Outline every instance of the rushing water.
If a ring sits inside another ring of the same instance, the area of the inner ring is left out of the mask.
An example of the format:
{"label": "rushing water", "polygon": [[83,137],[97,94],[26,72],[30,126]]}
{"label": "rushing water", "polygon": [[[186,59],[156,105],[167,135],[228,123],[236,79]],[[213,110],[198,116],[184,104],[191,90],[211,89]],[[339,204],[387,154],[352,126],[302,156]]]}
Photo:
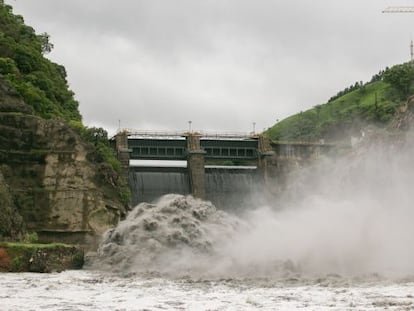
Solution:
{"label": "rushing water", "polygon": [[303,170],[289,182],[285,193],[270,205],[252,204],[250,209],[235,213],[218,210],[212,203],[180,195],[167,195],[151,203],[141,203],[116,227],[104,235],[97,253],[89,256],[85,271],[66,271],[59,274],[0,274],[0,310],[275,310],[414,310],[414,214],[412,190],[414,184],[413,143],[396,145],[370,144],[342,158],[324,161],[308,170]]}
{"label": "rushing water", "polygon": [[171,193],[188,194],[190,193],[190,185],[188,173],[182,169],[177,171],[173,172],[135,171],[130,172],[130,183],[132,191],[132,201],[135,205],[141,202],[150,202],[163,195]]}
{"label": "rushing water", "polygon": [[261,185],[261,181],[257,173],[256,169],[251,168],[237,169],[238,168],[210,168],[206,169],[205,179],[206,181],[206,197],[218,207],[227,210],[240,211],[244,209],[249,208],[257,203],[251,194],[257,193],[257,189],[259,189]]}
{"label": "rushing water", "polygon": [[[251,194],[256,192],[261,186],[255,167],[207,167],[205,174],[205,189],[207,199],[212,202],[218,207],[225,210],[242,209],[249,208],[256,203],[252,198]],[[164,195],[172,193],[185,195],[190,194],[190,182],[188,172],[186,168],[178,167],[161,167],[157,168],[145,167],[135,167],[130,173],[129,180],[132,191],[132,201],[135,205],[142,202],[150,202]]]}
{"label": "rushing water", "polygon": [[196,310],[351,310],[414,310],[414,282],[406,280],[394,281],[382,280],[373,276],[364,280],[352,279],[344,279],[334,276],[310,280],[289,279],[279,280],[260,279],[252,280],[244,279],[208,280],[174,279],[156,277],[130,276],[126,277],[95,271],[67,271],[62,273],[42,274],[23,273],[17,274],[0,274],[0,311],[29,310]]}

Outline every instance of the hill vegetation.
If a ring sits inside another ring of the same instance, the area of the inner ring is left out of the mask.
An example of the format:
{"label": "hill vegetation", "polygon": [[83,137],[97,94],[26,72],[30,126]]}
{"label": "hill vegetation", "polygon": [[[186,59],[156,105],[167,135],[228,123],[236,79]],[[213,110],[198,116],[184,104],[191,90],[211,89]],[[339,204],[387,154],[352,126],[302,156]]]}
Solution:
{"label": "hill vegetation", "polygon": [[49,53],[53,47],[49,40],[49,35],[45,33],[39,35],[35,33],[33,28],[25,25],[23,17],[12,13],[12,7],[4,4],[3,0],[0,0],[0,73],[19,93],[27,104],[33,107],[36,114],[43,118],[48,119],[81,120],[81,116],[78,110],[78,103],[74,98],[74,94],[68,87],[65,68],[55,63],[44,57],[44,54]]}
{"label": "hill vegetation", "polygon": [[106,131],[101,128],[89,128],[84,126],[81,121],[81,115],[78,109],[78,103],[74,97],[74,93],[69,89],[65,67],[55,63],[44,56],[53,50],[53,44],[49,41],[50,37],[47,33],[37,34],[33,28],[25,24],[22,16],[13,14],[11,6],[5,4],[3,0],[0,0],[0,75],[10,86],[14,88],[23,99],[25,103],[32,107],[35,114],[44,119],[62,119],[68,122],[80,135],[84,141],[95,145],[100,156],[100,160],[108,162],[118,172],[120,167],[109,145]]}
{"label": "hill vegetation", "polygon": [[321,139],[328,141],[336,141],[341,140],[354,134],[358,134],[360,130],[368,125],[374,125],[378,127],[386,127],[394,117],[397,109],[401,104],[406,102],[408,96],[412,93],[414,85],[414,66],[410,63],[406,63],[383,70],[374,75],[369,83],[357,82],[332,96],[327,103],[315,106],[311,109],[298,113],[283,120],[267,130],[269,137],[274,140],[281,141],[301,140],[306,141],[317,141]]}
{"label": "hill vegetation", "polygon": [[[37,34],[33,28],[26,25],[22,16],[14,14],[11,6],[0,0],[0,198],[5,204],[0,204],[0,224],[0,236],[16,239],[26,230],[41,230],[45,223],[50,224],[47,217],[51,216],[51,207],[55,206],[67,210],[74,210],[73,215],[77,217],[76,208],[84,206],[91,215],[81,217],[89,219],[93,230],[99,231],[101,227],[113,222],[111,217],[118,217],[129,203],[129,187],[125,179],[120,173],[120,164],[108,142],[107,132],[103,128],[85,127],[82,123],[82,118],[78,108],[78,103],[69,87],[65,68],[47,58],[46,54],[52,51],[53,46],[47,33]],[[50,193],[60,191],[65,194],[66,181],[77,192],[65,198]],[[72,204],[70,199],[77,200],[83,204]],[[85,191],[90,201],[81,198]],[[53,166],[52,174],[48,175],[48,167]],[[50,161],[58,154],[56,162]],[[48,186],[55,183],[55,187]]]}

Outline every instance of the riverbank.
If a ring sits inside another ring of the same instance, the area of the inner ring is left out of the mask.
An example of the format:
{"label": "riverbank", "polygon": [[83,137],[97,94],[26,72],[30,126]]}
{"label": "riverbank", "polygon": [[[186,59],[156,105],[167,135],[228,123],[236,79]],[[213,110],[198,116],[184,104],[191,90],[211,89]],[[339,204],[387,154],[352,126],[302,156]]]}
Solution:
{"label": "riverbank", "polygon": [[42,273],[49,272],[58,272],[70,269],[78,269],[82,268],[84,260],[84,252],[82,248],[77,246],[59,243],[42,244],[36,243],[2,242],[0,242],[0,272],[38,272]]}

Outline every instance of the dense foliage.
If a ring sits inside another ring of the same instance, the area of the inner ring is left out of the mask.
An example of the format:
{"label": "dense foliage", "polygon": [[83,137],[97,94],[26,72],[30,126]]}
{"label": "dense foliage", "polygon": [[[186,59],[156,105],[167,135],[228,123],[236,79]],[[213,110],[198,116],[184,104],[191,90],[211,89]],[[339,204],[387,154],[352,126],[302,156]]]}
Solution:
{"label": "dense foliage", "polygon": [[50,52],[53,47],[49,40],[49,35],[45,33],[39,35],[35,33],[34,29],[25,25],[22,16],[13,14],[11,6],[4,4],[3,0],[0,0],[0,72],[21,95],[24,99],[26,103],[33,107],[36,114],[43,118],[59,118],[67,120],[82,120],[78,108],[78,103],[74,98],[74,94],[68,87],[65,68],[63,66],[56,64],[44,57],[44,54]]}
{"label": "dense foliage", "polygon": [[413,64],[403,64],[401,65],[397,65],[387,70],[384,74],[383,80],[388,83],[397,91],[398,95],[402,98],[406,98],[411,94],[413,85],[414,77],[414,68]]}
{"label": "dense foliage", "polygon": [[94,127],[87,127],[83,126],[81,122],[75,121],[71,121],[70,125],[77,131],[84,141],[94,145],[98,153],[99,157],[94,160],[97,162],[106,162],[111,165],[113,169],[119,173],[120,169],[120,162],[117,160],[114,149],[110,145],[107,131],[102,128]]}
{"label": "dense foliage", "polygon": [[[76,129],[83,141],[95,147],[92,161],[111,166],[118,174],[121,166],[113,150],[109,144],[107,132],[101,128],[89,128],[84,126],[81,121],[81,117],[78,107],[78,103],[74,98],[74,93],[69,89],[67,80],[66,71],[64,67],[49,60],[44,55],[52,51],[53,45],[50,41],[50,37],[47,33],[37,34],[33,28],[25,24],[22,16],[13,14],[11,6],[5,4],[4,0],[0,0],[0,74],[22,97],[25,103],[33,107],[35,114],[43,119],[62,119],[68,121],[71,126]],[[119,194],[126,205],[129,200],[129,189],[125,181],[120,180],[118,186]]]}
{"label": "dense foliage", "polygon": [[[107,131],[102,128],[94,127],[87,127],[83,126],[81,122],[77,121],[71,121],[70,124],[79,134],[85,142],[95,146],[95,153],[94,162],[101,163],[105,163],[110,165],[114,171],[116,171],[119,175],[121,172],[121,166],[119,161],[116,156],[115,152],[113,148],[110,144]],[[125,205],[129,204],[131,196],[130,190],[127,181],[122,179],[117,179],[117,185],[119,193],[121,200]]]}
{"label": "dense foliage", "polygon": [[64,67],[51,61],[43,56],[52,50],[53,46],[47,33],[37,35],[33,28],[25,25],[22,16],[12,14],[12,8],[0,0],[0,72],[19,93],[27,104],[33,107],[37,115],[45,119],[56,118],[64,119],[77,129],[84,141],[93,143],[101,156],[100,160],[108,162],[115,170],[119,170],[119,164],[109,145],[106,131],[101,128],[87,128],[82,125],[77,103],[74,98],[74,93],[69,90]]}
{"label": "dense foliage", "polygon": [[371,124],[381,127],[386,126],[392,119],[395,114],[397,107],[406,101],[407,97],[412,93],[414,84],[414,66],[410,63],[406,63],[386,69],[373,76],[370,82],[366,83],[358,82],[335,95],[325,104],[316,106],[308,110],[289,117],[276,124],[267,130],[267,134],[274,140],[290,141],[288,140],[317,141],[321,139],[332,141],[343,139],[364,127]]}

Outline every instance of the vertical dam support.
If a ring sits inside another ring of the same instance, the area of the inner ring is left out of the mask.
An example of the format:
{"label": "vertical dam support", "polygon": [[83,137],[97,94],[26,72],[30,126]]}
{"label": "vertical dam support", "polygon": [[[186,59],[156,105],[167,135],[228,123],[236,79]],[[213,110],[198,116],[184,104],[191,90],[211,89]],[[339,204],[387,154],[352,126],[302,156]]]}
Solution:
{"label": "vertical dam support", "polygon": [[264,184],[266,188],[269,184],[270,179],[269,175],[270,165],[271,167],[270,159],[274,154],[274,152],[271,145],[271,140],[267,137],[261,134],[258,138],[258,160],[257,165],[259,173],[263,178]]}
{"label": "vertical dam support", "polygon": [[131,150],[128,147],[128,136],[127,132],[123,131],[125,132],[119,132],[115,137],[116,147],[117,157],[121,164],[121,174],[125,181],[128,181],[129,177],[130,155]]}
{"label": "vertical dam support", "polygon": [[187,150],[188,154],[187,161],[187,167],[189,176],[191,193],[195,197],[202,199],[206,199],[205,176],[205,159],[204,159],[206,152],[201,149],[200,143],[200,139],[201,135],[194,133],[189,133],[187,137]]}

